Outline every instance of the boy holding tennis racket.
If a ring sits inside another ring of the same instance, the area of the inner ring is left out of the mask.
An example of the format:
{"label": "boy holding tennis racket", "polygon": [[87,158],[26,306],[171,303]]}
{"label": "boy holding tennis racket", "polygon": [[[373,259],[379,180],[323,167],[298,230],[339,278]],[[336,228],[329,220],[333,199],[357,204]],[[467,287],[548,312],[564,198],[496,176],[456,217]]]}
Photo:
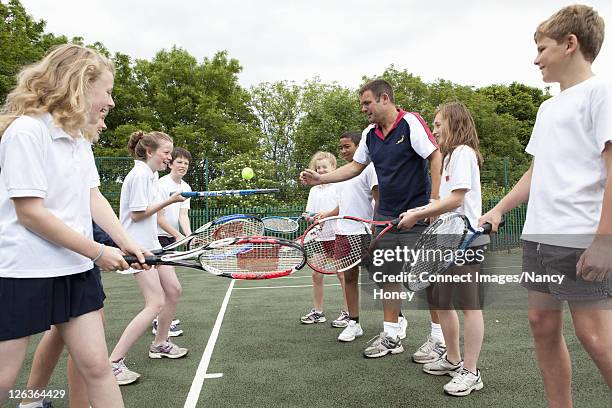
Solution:
{"label": "boy holding tennis racket", "polygon": [[[306,207],[305,214],[316,214],[313,216],[307,215],[310,219],[318,219],[325,218],[333,214],[338,205],[338,193],[336,184],[324,184],[315,186],[310,190]],[[312,272],[313,294],[313,307],[310,312],[300,318],[301,323],[305,324],[322,323],[327,320],[323,311],[324,279],[324,275],[315,271]],[[313,155],[310,161],[309,168],[319,174],[326,174],[336,169],[337,162],[335,156],[328,152],[323,152],[319,151]],[[335,245],[335,239],[323,242],[327,252],[326,256],[333,257]],[[344,274],[341,272],[336,274],[341,285],[343,294],[344,294]],[[346,313],[347,308],[345,299],[344,309],[341,312],[338,320],[342,320]]]}
{"label": "boy holding tennis racket", "polygon": [[[359,96],[362,112],[366,114],[371,125],[362,132],[362,139],[351,163],[345,165],[333,172],[321,175],[309,170],[304,171],[299,175],[302,182],[309,185],[338,182],[350,179],[360,174],[370,162],[374,164],[379,184],[379,207],[374,219],[381,221],[396,219],[399,214],[409,209],[426,205],[431,198],[437,198],[440,178],[440,155],[436,142],[424,121],[418,114],[398,110],[395,104],[393,90],[389,83],[381,79],[376,79],[364,85],[359,92]],[[406,320],[400,317],[401,302],[396,295],[391,299],[383,298],[383,330],[380,335],[372,339],[364,351],[364,357],[373,358],[404,352],[401,340],[405,335]],[[420,223],[408,231],[392,230],[383,237],[379,243],[382,248],[413,247],[420,234],[425,228],[425,224]],[[384,292],[393,294],[402,291],[401,284],[386,279],[381,284]],[[384,275],[400,275],[403,262],[386,262]],[[431,183],[428,174],[428,161],[430,165]]]}
{"label": "boy holding tennis racket", "polygon": [[[191,230],[189,218],[190,198],[184,201],[172,204],[159,211],[157,215],[158,231],[158,240],[163,248],[191,234]],[[160,201],[165,199],[178,191],[183,192],[192,192],[191,187],[183,179],[187,172],[192,157],[189,151],[179,147],[175,147],[172,152],[172,157],[168,166],[170,173],[164,176],[159,179]],[[179,336],[183,333],[182,329],[178,328],[173,319],[168,332],[169,337],[174,337]],[[159,321],[157,317],[153,322],[152,334],[156,334]],[[167,266],[167,268],[174,270],[173,266]]]}
{"label": "boy holding tennis racket", "polygon": [[95,274],[90,271],[94,264],[105,270],[128,269],[121,250],[93,242],[91,218],[109,233],[124,253],[132,253],[144,264],[143,250],[124,232],[111,207],[98,190],[99,180],[90,144],[81,134],[86,126],[97,124],[102,108],[115,106],[111,96],[114,79],[114,68],[112,63],[94,50],[74,44],[64,44],[53,49],[40,61],[23,69],[18,76],[17,86],[8,96],[0,117],[0,284],[1,292],[0,303],[0,404],[4,402],[17,377],[26,354],[29,336],[47,330],[54,325],[70,351],[73,361],[85,381],[92,406],[124,407],[120,391],[109,367],[102,318],[98,310],[103,306],[103,291]]}
{"label": "boy holding tennis racket", "polygon": [[[431,309],[437,309],[447,348],[446,353],[438,359],[423,366],[423,372],[434,375],[450,375],[453,379],[442,388],[446,393],[456,396],[467,396],[474,390],[479,390],[484,387],[477,364],[484,335],[484,323],[482,311],[480,307],[478,284],[473,281],[479,268],[479,262],[471,262],[465,265],[459,262],[448,270],[445,274],[469,275],[472,283],[446,284],[435,284],[428,293]],[[479,168],[482,164],[482,157],[479,150],[479,142],[473,118],[465,106],[457,101],[441,105],[435,112],[434,127],[433,133],[440,144],[443,163],[440,190],[440,199],[422,208],[412,210],[402,214],[399,229],[410,228],[420,220],[440,215],[452,211],[466,216],[471,225],[475,226],[482,213],[480,178]],[[461,359],[460,343],[459,318],[454,308],[455,302],[462,307],[464,316],[464,352],[465,360]],[[473,253],[483,251],[490,238],[486,235],[482,235],[474,240],[467,249]]]}
{"label": "boy holding tennis racket", "polygon": [[[374,211],[378,201],[378,181],[373,165],[369,164],[360,175],[338,184],[339,192],[339,205],[336,213],[341,216],[349,215],[368,220],[372,219]],[[345,284],[344,293],[348,313],[344,319],[332,322],[333,327],[345,327],[338,337],[338,341],[349,342],[364,334],[359,321],[359,265],[343,272]],[[361,134],[357,132],[346,132],[341,135],[339,142],[341,156],[348,163],[353,162],[353,157],[361,140]],[[345,230],[347,223],[343,223],[340,219],[337,226],[336,245],[342,245],[347,235],[354,231]]]}
{"label": "boy holding tennis racket", "polygon": [[599,52],[604,38],[604,21],[590,6],[574,5],[563,8],[537,27],[534,37],[537,47],[537,56],[534,62],[539,68],[546,83],[556,82],[560,83],[560,94],[549,99],[540,106],[532,134],[526,150],[533,158],[531,166],[507,196],[481,219],[480,223],[489,222],[496,227],[502,215],[524,202],[528,201],[526,220],[523,230],[523,271],[541,275],[564,274],[563,282],[554,284],[522,283],[528,289],[529,321],[534,339],[536,354],[550,407],[571,407],[571,361],[563,333],[563,301],[568,302],[577,337],[600,371],[607,385],[612,389],[612,253],[612,109],[612,83],[594,76],[591,66]]}

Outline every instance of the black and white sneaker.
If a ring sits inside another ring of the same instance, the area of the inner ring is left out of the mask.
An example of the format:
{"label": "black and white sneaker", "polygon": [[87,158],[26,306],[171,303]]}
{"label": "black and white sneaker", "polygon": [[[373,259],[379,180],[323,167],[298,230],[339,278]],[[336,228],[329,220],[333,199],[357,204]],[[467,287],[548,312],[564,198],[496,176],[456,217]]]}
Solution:
{"label": "black and white sneaker", "polygon": [[347,311],[342,310],[339,315],[337,319],[336,319],[331,322],[331,326],[337,328],[344,328],[348,326],[349,319],[349,315]]}
{"label": "black and white sneaker", "polygon": [[401,341],[399,337],[395,338],[389,337],[386,332],[382,331],[378,336],[371,338],[368,345],[363,351],[364,357],[369,358],[376,358],[384,356],[390,353],[393,354],[398,354],[404,351]]}
{"label": "black and white sneaker", "polygon": [[301,323],[305,324],[322,323],[326,321],[326,319],[324,313],[322,313],[316,312],[313,308],[309,313],[305,315],[300,318]]}

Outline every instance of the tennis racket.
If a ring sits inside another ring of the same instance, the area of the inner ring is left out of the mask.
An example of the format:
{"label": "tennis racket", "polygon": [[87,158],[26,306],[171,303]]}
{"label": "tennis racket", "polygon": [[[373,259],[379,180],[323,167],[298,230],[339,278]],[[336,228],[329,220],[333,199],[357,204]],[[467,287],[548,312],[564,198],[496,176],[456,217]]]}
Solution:
{"label": "tennis racket", "polygon": [[243,236],[258,236],[263,235],[264,227],[262,220],[256,217],[242,214],[235,214],[222,217],[207,223],[197,229],[190,235],[180,240],[161,249],[150,251],[156,255],[160,255],[169,250],[172,250],[181,246],[186,245],[190,250],[201,247],[213,241],[227,238]]}
{"label": "tennis racket", "polygon": [[267,194],[278,193],[280,189],[274,188],[269,189],[257,189],[235,190],[206,191],[196,192],[183,192],[180,194],[184,197],[192,198],[205,197],[212,197],[235,196],[245,196],[259,194]]}
{"label": "tennis racket", "polygon": [[[456,213],[446,213],[441,216],[424,231],[415,245],[413,251],[416,259],[404,263],[402,273],[408,272],[408,288],[414,292],[422,290],[430,286],[429,277],[443,273],[452,266],[465,249],[481,235],[490,233],[492,226],[488,223],[478,228],[473,228],[466,216]],[[500,226],[504,224],[503,219]]]}
{"label": "tennis racket", "polygon": [[[314,270],[323,274],[332,274],[345,271],[358,265],[364,260],[369,258],[372,250],[383,235],[398,225],[399,219],[384,221],[372,221],[350,216],[334,216],[316,221],[306,231],[300,240],[306,254],[308,265]],[[372,226],[383,226],[383,230],[374,238],[372,234]]]}
{"label": "tennis racket", "polygon": [[[290,241],[269,237],[254,236],[246,237],[228,238],[211,242],[201,247],[184,252],[174,252],[145,258],[146,263],[150,265],[168,265],[203,270],[217,276],[243,280],[266,279],[276,278],[289,275],[302,268],[305,264],[305,254],[301,246]],[[123,258],[129,263],[138,262],[135,256],[127,256]]]}
{"label": "tennis racket", "polygon": [[293,233],[299,230],[300,226],[299,222],[307,217],[305,216],[313,216],[315,213],[305,213],[298,217],[292,217],[272,216],[266,217],[262,219],[265,229],[272,232],[288,234]]}

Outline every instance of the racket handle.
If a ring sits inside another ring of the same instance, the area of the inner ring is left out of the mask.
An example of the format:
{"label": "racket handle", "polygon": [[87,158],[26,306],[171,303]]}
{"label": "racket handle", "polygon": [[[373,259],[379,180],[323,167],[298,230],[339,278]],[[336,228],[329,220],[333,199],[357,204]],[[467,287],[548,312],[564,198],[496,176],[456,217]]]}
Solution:
{"label": "racket handle", "polygon": [[[145,263],[149,265],[153,265],[161,263],[161,257],[157,256],[152,256],[154,257],[145,257]],[[129,264],[138,263],[140,263],[137,258],[136,256],[124,256],[124,260]]]}
{"label": "racket handle", "polygon": [[197,192],[183,192],[182,191],[181,196],[188,198],[199,197],[199,193]]}
{"label": "racket handle", "polygon": [[[483,230],[483,234],[490,234],[492,230],[492,224],[490,223],[486,223],[481,226]],[[503,227],[505,223],[505,219],[504,221],[503,217],[498,226],[498,228],[499,228]]]}

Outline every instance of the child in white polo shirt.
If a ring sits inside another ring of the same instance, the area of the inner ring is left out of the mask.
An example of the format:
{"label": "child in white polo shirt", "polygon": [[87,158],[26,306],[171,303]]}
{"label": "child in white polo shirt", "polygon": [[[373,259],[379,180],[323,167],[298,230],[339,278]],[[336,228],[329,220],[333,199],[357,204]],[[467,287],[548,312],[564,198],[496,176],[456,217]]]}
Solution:
{"label": "child in white polo shirt", "polygon": [[[158,239],[162,248],[170,245],[186,236],[191,235],[191,230],[189,218],[190,202],[190,198],[184,201],[172,204],[159,211],[157,215],[158,231]],[[192,191],[190,186],[183,179],[187,172],[192,157],[189,151],[183,148],[175,147],[172,152],[172,158],[168,166],[170,169],[170,173],[160,178],[159,181],[160,199],[162,200],[169,197],[177,192],[188,192]],[[180,336],[184,331],[177,326],[179,320],[172,320],[168,334],[169,337],[173,337]],[[157,318],[153,322],[152,334],[156,335],[159,322]],[[173,273],[175,267],[169,266],[164,266],[163,269]],[[170,313],[174,314],[174,311],[166,307],[163,313]]]}
{"label": "child in white polo shirt", "polygon": [[[335,184],[323,184],[311,188],[306,207],[306,214],[316,214],[313,216],[307,216],[311,220],[325,218],[333,214],[338,205],[339,199],[337,189]],[[313,308],[305,315],[301,316],[300,321],[305,324],[321,323],[327,321],[323,309],[324,275],[314,271],[312,272],[313,294]],[[336,169],[337,162],[335,156],[328,152],[317,152],[312,157],[308,167],[319,174],[326,174]],[[324,246],[329,253],[333,254],[335,244],[335,240],[323,241]],[[344,273],[337,273],[337,276],[344,292]],[[346,301],[342,310],[347,311]]]}
{"label": "child in white polo shirt", "polygon": [[[179,191],[161,201],[158,183],[158,171],[164,170],[171,159],[173,144],[172,138],[165,133],[155,131],[147,133],[138,130],[129,137],[128,149],[135,160],[134,168],[127,175],[122,186],[120,201],[120,220],[130,235],[144,248],[155,250],[161,248],[157,235],[157,212],[171,204],[186,201]],[[142,335],[154,318],[159,314],[159,324],[156,336],[149,348],[149,358],[177,358],[184,357],[188,351],[167,340],[167,336],[173,313],[181,294],[181,287],[172,268],[161,266],[134,275],[145,300],[145,307],[128,325],[112,352],[110,357],[117,380],[120,385],[133,383],[139,378],[139,374],[127,369],[124,359],[133,345]],[[165,308],[169,308],[172,313],[160,313]]]}
{"label": "child in white polo shirt", "polygon": [[94,264],[105,270],[128,269],[121,250],[93,242],[91,218],[108,232],[124,253],[135,254],[142,263],[145,259],[138,245],[125,233],[110,206],[98,190],[99,180],[90,144],[82,135],[82,129],[98,121],[102,108],[115,106],[111,96],[114,78],[114,68],[111,62],[92,49],[72,44],[65,44],[55,48],[40,61],[23,69],[18,76],[18,85],[8,96],[0,117],[0,306],[0,405],[4,402],[18,375],[25,356],[30,335],[42,332],[55,325],[86,383],[92,406],[123,407],[122,397],[109,367],[101,314],[97,312],[103,305],[103,293],[99,280],[91,270]]}

